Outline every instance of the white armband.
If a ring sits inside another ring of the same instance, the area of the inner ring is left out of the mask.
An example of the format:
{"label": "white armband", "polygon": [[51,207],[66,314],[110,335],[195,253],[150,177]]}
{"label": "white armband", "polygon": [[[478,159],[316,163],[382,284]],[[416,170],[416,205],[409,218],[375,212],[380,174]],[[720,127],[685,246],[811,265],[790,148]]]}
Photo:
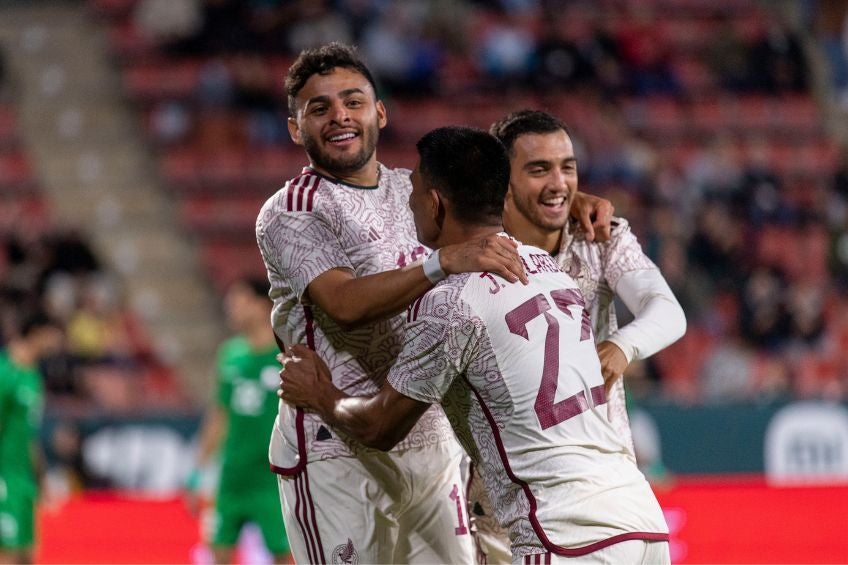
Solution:
{"label": "white armband", "polygon": [[439,250],[437,249],[432,252],[423,264],[424,273],[426,277],[431,283],[435,284],[446,278],[446,274],[441,267],[439,256]]}

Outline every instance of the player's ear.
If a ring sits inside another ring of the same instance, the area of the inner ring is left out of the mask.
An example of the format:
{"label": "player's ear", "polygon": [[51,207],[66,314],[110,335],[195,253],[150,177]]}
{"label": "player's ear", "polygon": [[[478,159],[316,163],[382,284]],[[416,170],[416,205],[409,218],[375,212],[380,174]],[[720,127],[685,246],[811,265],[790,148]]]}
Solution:
{"label": "player's ear", "polygon": [[287,125],[290,136],[293,141],[296,145],[303,145],[302,140],[300,129],[298,124],[296,118],[290,116],[287,121]]}
{"label": "player's ear", "polygon": [[435,189],[429,189],[428,194],[430,201],[430,209],[433,218],[440,231],[442,230],[447,208],[446,205],[446,201],[440,192]]}
{"label": "player's ear", "polygon": [[386,109],[382,101],[378,100],[376,103],[376,107],[378,118],[378,125],[380,129],[384,128],[387,124],[387,114]]}

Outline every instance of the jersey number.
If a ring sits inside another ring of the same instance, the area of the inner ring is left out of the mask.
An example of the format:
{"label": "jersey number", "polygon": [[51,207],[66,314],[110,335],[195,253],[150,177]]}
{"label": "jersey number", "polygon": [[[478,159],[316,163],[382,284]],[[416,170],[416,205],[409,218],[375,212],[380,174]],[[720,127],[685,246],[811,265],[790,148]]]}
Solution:
{"label": "jersey number", "polygon": [[[518,335],[529,341],[527,324],[542,314],[547,322],[542,380],[534,405],[535,410],[542,429],[547,429],[581,413],[588,409],[588,402],[583,391],[558,402],[554,401],[558,383],[559,369],[559,324],[556,317],[548,312],[551,308],[551,304],[543,294],[538,294],[523,303],[506,314],[505,320],[511,333]],[[580,342],[592,338],[591,322],[582,296],[578,291],[571,289],[560,289],[549,292],[554,305],[569,318],[574,318],[568,306],[577,305],[582,309]]]}
{"label": "jersey number", "polygon": [[459,536],[468,534],[468,530],[464,522],[464,516],[462,507],[463,503],[461,494],[458,487],[455,483],[449,497],[455,502],[457,511],[459,526],[455,528],[455,535]]}

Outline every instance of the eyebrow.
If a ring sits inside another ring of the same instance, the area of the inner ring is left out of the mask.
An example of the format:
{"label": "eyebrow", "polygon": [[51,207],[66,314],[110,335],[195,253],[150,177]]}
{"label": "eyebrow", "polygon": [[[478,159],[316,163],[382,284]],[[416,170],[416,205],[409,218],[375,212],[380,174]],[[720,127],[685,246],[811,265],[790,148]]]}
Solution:
{"label": "eyebrow", "polygon": [[[366,94],[363,90],[355,87],[355,88],[346,89],[339,92],[337,95],[340,98],[345,98],[353,94]],[[307,106],[313,103],[326,103],[330,101],[330,96],[326,95],[319,95],[311,98],[307,100],[306,104]]]}
{"label": "eyebrow", "polygon": [[[529,168],[539,166],[551,166],[552,161],[548,160],[540,159],[536,160],[530,161],[524,164],[523,168]],[[562,164],[576,163],[577,159],[573,156],[564,159]]]}

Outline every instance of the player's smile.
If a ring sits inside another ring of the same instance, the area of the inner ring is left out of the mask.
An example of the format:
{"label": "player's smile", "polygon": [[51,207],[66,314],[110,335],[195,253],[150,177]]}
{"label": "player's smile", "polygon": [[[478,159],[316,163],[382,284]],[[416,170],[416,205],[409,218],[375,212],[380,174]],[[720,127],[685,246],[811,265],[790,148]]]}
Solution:
{"label": "player's smile", "polygon": [[325,141],[332,146],[337,147],[346,147],[354,144],[355,140],[361,136],[360,130],[346,129],[344,130],[335,130],[324,137]]}

